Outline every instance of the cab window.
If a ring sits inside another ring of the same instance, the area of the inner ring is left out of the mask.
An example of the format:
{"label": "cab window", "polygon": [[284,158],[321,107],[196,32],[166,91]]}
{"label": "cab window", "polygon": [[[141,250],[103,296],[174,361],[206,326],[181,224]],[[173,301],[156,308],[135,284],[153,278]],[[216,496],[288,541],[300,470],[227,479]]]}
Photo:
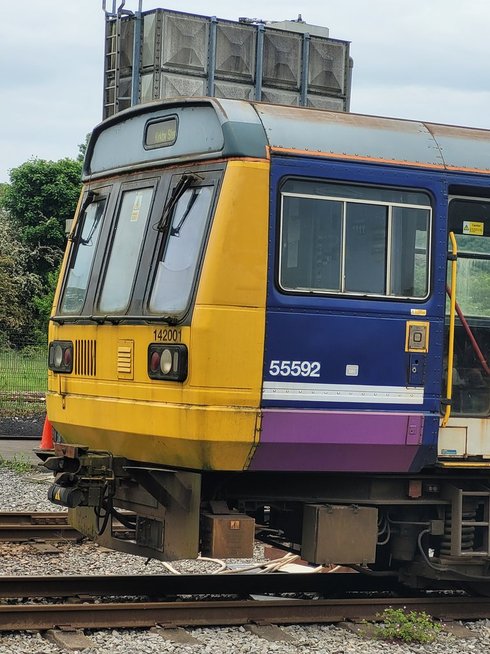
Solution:
{"label": "cab window", "polygon": [[90,203],[81,217],[81,228],[78,228],[74,236],[68,274],[61,301],[60,310],[61,314],[79,314],[82,310],[86,297],[90,275],[101,230],[102,220],[106,202],[104,198]]}
{"label": "cab window", "polygon": [[123,312],[128,308],[143,241],[147,226],[154,191],[153,187],[123,190],[120,202],[114,230],[114,234],[104,276],[98,307],[100,312],[106,314],[115,314]]}
{"label": "cab window", "polygon": [[188,306],[197,270],[213,198],[213,186],[189,187],[179,199],[174,209],[164,246],[158,261],[153,285],[149,301],[149,309],[150,313],[180,314],[184,312]]}

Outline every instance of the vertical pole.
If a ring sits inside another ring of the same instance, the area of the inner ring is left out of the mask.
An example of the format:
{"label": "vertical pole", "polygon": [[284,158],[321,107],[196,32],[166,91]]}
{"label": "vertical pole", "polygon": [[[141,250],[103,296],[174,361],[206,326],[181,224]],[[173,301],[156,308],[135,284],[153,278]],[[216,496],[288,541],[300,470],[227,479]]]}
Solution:
{"label": "vertical pole", "polygon": [[[115,61],[116,54],[113,52],[116,35],[111,32],[114,25],[114,20],[110,20],[111,16],[109,12],[105,11],[105,2],[103,8],[105,12],[105,34],[104,57],[103,90],[103,108],[102,119],[108,118],[114,113],[115,101],[115,68],[111,68],[113,57]],[[114,96],[110,102],[111,90],[113,90]],[[114,79],[110,80],[110,73],[114,73]],[[113,85],[111,85],[111,80]]]}
{"label": "vertical pole", "polygon": [[451,263],[451,282],[449,322],[448,347],[447,374],[447,380],[446,403],[445,410],[441,425],[442,428],[446,427],[451,414],[451,407],[453,383],[454,347],[455,317],[456,309],[456,293],[457,271],[457,256],[458,252],[456,239],[453,231],[448,233],[451,242],[452,252],[447,256]]}
{"label": "vertical pole", "polygon": [[302,61],[301,76],[300,99],[300,106],[307,106],[308,83],[309,67],[309,57],[310,35],[309,33],[303,33],[302,50]]}
{"label": "vertical pole", "polygon": [[139,1],[138,11],[135,12],[134,26],[133,43],[132,73],[131,88],[131,106],[138,104],[140,97],[139,88],[140,90],[141,49],[142,33],[142,0]]}
{"label": "vertical pole", "polygon": [[153,90],[152,99],[160,99],[161,95],[161,76],[162,72],[161,65],[161,56],[163,44],[163,27],[165,10],[157,9],[155,13],[155,42],[153,64]]}
{"label": "vertical pole", "polygon": [[114,113],[119,112],[120,90],[120,82],[121,38],[121,29],[122,31],[121,23],[122,21],[121,16],[118,12],[115,19],[115,63],[114,86]]}
{"label": "vertical pole", "polygon": [[263,24],[258,24],[257,27],[256,59],[255,66],[255,78],[254,99],[258,101],[262,100],[262,88],[263,68],[264,46],[264,41],[265,29]]}
{"label": "vertical pole", "polygon": [[215,96],[215,79],[216,57],[217,24],[219,20],[213,15],[210,19],[210,26],[208,48],[208,66],[207,89],[207,96]]}
{"label": "vertical pole", "polygon": [[352,58],[348,56],[348,65],[346,78],[346,82],[345,97],[346,97],[345,104],[345,111],[348,112],[350,111],[350,107],[352,84],[352,80],[354,63]]}

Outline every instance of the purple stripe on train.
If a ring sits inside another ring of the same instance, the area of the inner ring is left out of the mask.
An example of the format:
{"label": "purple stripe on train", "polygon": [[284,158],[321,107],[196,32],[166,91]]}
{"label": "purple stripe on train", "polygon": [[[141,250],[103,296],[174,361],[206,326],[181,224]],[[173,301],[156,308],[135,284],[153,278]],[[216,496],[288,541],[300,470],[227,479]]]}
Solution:
{"label": "purple stripe on train", "polygon": [[273,471],[390,472],[408,472],[422,441],[424,418],[422,414],[333,412],[325,411],[264,410],[260,440],[248,469],[252,471]]}

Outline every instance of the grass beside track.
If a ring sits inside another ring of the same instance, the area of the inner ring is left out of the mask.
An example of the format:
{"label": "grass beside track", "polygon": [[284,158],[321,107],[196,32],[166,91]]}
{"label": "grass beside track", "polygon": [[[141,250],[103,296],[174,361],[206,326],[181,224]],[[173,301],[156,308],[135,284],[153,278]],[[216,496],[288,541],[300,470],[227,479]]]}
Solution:
{"label": "grass beside track", "polygon": [[47,357],[45,348],[33,348],[29,347],[22,350],[0,349],[0,416],[7,417],[15,416],[19,417],[39,415],[45,412],[45,394],[47,387]]}

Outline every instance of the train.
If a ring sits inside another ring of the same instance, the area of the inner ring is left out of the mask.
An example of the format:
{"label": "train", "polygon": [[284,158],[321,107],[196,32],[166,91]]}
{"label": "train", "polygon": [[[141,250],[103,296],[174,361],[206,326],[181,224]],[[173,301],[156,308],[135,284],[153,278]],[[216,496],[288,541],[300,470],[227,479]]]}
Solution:
{"label": "train", "polygon": [[254,538],[320,565],[345,564],[367,573],[395,575],[405,585],[424,588],[453,583],[485,591],[490,579],[490,301],[490,130],[247,101],[210,98],[181,98],[133,106],[98,124],[90,136],[84,163],[82,192],[62,265],[50,320],[47,413],[56,433],[54,448],[39,454],[54,477],[48,497],[69,509],[70,521],[80,531],[106,547],[162,560],[247,554]]}

